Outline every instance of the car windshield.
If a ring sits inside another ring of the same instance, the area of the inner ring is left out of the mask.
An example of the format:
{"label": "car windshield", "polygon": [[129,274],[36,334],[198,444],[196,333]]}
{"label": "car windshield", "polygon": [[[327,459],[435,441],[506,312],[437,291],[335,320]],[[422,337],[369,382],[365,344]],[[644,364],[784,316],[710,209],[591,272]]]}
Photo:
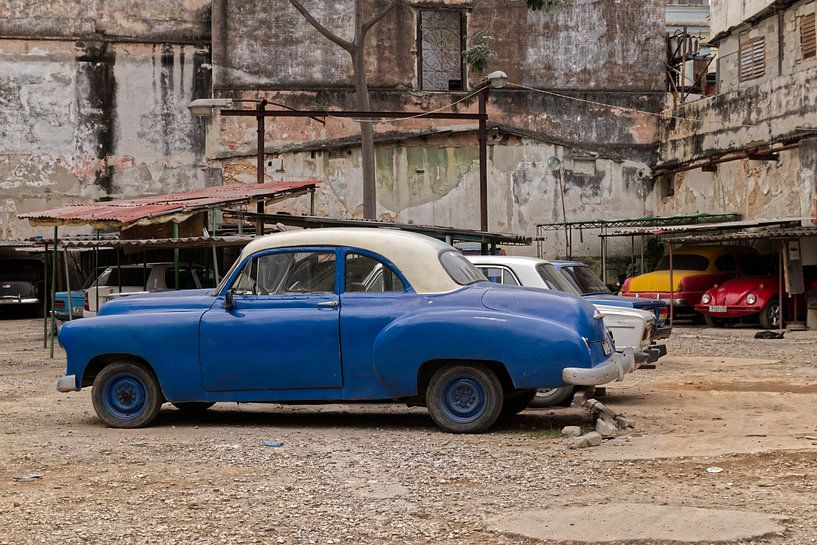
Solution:
{"label": "car windshield", "polygon": [[778,274],[779,254],[761,256],[744,256],[741,263],[743,267],[742,276],[772,276]]}
{"label": "car windshield", "polygon": [[[709,266],[709,259],[704,256],[692,254],[673,254],[673,270],[706,271]],[[655,269],[657,271],[669,270],[670,266],[669,255],[665,255],[658,263]]]}
{"label": "car windshield", "polygon": [[535,267],[538,273],[549,289],[568,293],[579,296],[581,295],[577,288],[573,285],[564,277],[563,277],[553,265],[549,263],[540,263]]}
{"label": "car windshield", "polygon": [[575,283],[584,295],[595,294],[609,294],[610,290],[607,287],[593,272],[588,266],[567,266],[560,269],[562,273],[568,275]]}
{"label": "car windshield", "polygon": [[486,277],[466,258],[459,252],[455,250],[448,250],[440,253],[439,258],[440,262],[445,270],[454,281],[461,285],[466,285],[484,281],[487,281]]}
{"label": "car windshield", "polygon": [[41,263],[33,260],[3,260],[0,269],[0,280],[5,281],[26,281],[39,280],[43,275],[43,267]]}

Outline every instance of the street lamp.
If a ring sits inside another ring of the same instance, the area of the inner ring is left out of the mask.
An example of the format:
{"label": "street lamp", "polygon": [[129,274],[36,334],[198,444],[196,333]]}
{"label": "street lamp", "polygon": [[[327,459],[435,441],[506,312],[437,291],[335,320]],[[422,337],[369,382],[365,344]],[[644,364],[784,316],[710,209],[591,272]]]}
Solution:
{"label": "street lamp", "polygon": [[[257,104],[257,113],[256,117],[257,123],[257,184],[264,184],[264,111],[268,103],[266,99],[243,99],[235,100],[228,98],[208,98],[204,99],[196,99],[187,106],[193,116],[208,117],[213,115],[214,108],[224,108],[238,102],[248,102]],[[264,215],[264,201],[261,197],[257,203],[256,235],[260,236],[264,234],[264,222],[261,215]]]}
{"label": "street lamp", "polygon": [[[504,71],[493,71],[481,84],[478,103],[480,116],[478,133],[479,149],[479,183],[480,205],[480,230],[484,232],[488,231],[488,207],[487,203],[488,197],[487,168],[487,100],[490,89],[496,89],[504,87],[509,78]],[[486,253],[487,249],[487,245],[483,243],[482,248],[482,254]]]}

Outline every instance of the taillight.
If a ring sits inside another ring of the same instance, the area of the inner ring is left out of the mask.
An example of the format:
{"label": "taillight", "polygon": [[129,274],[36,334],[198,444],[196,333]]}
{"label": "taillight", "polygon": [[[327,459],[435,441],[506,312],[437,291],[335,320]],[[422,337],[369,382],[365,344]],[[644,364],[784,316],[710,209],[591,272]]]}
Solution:
{"label": "taillight", "polygon": [[660,320],[665,320],[669,315],[669,309],[666,307],[660,307],[658,315]]}
{"label": "taillight", "polygon": [[55,308],[64,308],[65,306],[65,302],[60,300],[56,300],[58,301],[55,301]]}
{"label": "taillight", "polygon": [[86,291],[84,298],[84,310],[89,311],[90,311],[88,294]]}

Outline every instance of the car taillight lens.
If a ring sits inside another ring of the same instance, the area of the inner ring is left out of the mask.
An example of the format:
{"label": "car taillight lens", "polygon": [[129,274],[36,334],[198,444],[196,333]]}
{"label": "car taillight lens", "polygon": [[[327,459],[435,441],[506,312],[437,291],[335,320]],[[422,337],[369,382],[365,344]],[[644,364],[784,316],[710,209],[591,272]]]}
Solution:
{"label": "car taillight lens", "polygon": [[84,310],[89,311],[90,311],[88,294],[86,291],[84,298]]}
{"label": "car taillight lens", "polygon": [[55,301],[55,308],[63,308],[65,307],[65,303],[62,301],[58,301]]}
{"label": "car taillight lens", "polygon": [[665,320],[668,318],[669,314],[669,309],[666,307],[660,307],[658,315],[660,320]]}

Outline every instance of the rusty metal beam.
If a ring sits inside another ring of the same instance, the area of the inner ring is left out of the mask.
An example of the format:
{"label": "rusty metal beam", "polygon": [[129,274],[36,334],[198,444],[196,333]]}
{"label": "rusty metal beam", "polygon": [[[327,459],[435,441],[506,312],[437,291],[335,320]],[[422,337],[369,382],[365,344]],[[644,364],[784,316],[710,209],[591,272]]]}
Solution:
{"label": "rusty metal beam", "polygon": [[[466,120],[487,120],[487,114],[479,113],[455,113],[404,111],[374,111],[370,112],[362,111],[307,110],[267,110],[262,114],[266,117],[309,117],[314,118],[329,117],[375,119],[381,118],[396,119],[412,118]],[[221,115],[229,117],[257,117],[260,113],[255,110],[221,110]]]}

